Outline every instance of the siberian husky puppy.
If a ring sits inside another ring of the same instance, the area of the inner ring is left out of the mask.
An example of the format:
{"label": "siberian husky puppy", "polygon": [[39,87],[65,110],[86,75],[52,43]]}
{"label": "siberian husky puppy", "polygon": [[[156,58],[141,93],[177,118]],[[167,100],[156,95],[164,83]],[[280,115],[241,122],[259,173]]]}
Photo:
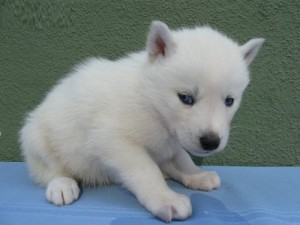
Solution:
{"label": "siberian husky puppy", "polygon": [[204,171],[194,164],[188,153],[203,157],[222,151],[226,145],[228,139],[231,121],[240,104],[243,92],[249,82],[249,73],[248,68],[264,41],[262,38],[255,38],[241,46],[223,34],[209,27],[197,27],[189,29],[170,30],[164,22],[154,21],[150,27],[145,50],[114,61],[101,58],[91,58],[78,65],[50,91],[44,100],[36,109],[29,113],[20,134],[21,147],[31,173],[36,182],[46,187],[46,198],[55,205],[67,205],[78,199],[80,190],[77,182],[87,185],[107,185],[113,183],[121,184],[136,196],[137,200],[154,215],[167,222],[173,219],[184,220],[192,214],[192,207],[189,198],[175,192],[168,187],[164,178],[168,177],[177,181],[189,188],[209,191],[220,187],[221,182],[217,173]]}

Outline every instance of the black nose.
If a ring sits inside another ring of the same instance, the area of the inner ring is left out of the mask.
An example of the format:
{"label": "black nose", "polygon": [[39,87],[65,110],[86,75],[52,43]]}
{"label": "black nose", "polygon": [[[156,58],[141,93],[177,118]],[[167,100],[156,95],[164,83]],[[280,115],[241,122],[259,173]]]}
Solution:
{"label": "black nose", "polygon": [[208,133],[206,134],[201,137],[200,138],[200,143],[203,149],[209,151],[215,150],[217,147],[218,149],[218,147],[220,143],[220,139],[218,135],[214,133]]}

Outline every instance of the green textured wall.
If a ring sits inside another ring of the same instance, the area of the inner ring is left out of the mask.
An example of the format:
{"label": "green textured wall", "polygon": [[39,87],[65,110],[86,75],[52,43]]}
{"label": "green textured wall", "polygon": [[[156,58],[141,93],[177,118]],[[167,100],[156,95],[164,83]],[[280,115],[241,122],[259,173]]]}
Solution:
{"label": "green textured wall", "polygon": [[261,0],[245,1],[238,0],[226,1],[195,0],[185,1],[140,1],[74,0],[0,0],[0,161],[22,161],[17,141],[17,135],[24,113],[38,104],[52,85],[76,63],[88,56],[99,55],[113,59],[122,56],[127,52],[143,49],[150,20],[157,19],[165,21],[173,28],[198,24],[209,24],[229,34],[237,40],[244,42],[255,36],[265,37],[267,41],[251,67],[252,81],[245,94],[242,106],[234,122],[230,141],[226,151],[203,161],[207,164],[228,165],[300,165],[300,37],[300,1]]}

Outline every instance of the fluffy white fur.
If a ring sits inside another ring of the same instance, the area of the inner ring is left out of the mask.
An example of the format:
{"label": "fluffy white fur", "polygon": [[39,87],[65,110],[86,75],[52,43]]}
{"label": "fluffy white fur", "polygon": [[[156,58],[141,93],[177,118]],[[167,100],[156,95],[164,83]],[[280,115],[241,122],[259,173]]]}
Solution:
{"label": "fluffy white fur", "polygon": [[[198,156],[208,156],[224,149],[228,139],[230,122],[239,106],[243,92],[249,81],[248,67],[263,43],[264,39],[252,39],[242,47],[222,34],[208,27],[200,27],[171,31],[163,22],[152,22],[148,36],[146,51],[131,54],[127,57],[112,62],[102,58],[92,58],[79,65],[53,88],[41,104],[29,114],[20,133],[21,147],[31,173],[36,182],[46,187],[46,198],[56,205],[70,204],[78,198],[79,194],[78,180],[87,185],[105,185],[118,182],[131,191],[142,205],[156,216],[165,221],[176,219],[185,219],[191,215],[192,209],[190,201],[187,197],[174,192],[166,184],[164,177],[175,179],[190,188],[209,191],[220,186],[220,177],[214,172],[204,172],[195,165],[186,151]],[[184,104],[179,97],[180,92],[193,97],[193,104]],[[212,132],[217,139],[207,138],[209,149],[204,148],[200,137],[209,137]],[[228,95],[235,100],[232,106],[226,106],[224,102]]]}

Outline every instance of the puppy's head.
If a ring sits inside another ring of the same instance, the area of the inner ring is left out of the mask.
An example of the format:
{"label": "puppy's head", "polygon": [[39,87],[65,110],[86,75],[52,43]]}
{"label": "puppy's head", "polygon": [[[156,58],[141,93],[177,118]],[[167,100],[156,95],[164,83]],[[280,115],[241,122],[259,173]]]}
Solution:
{"label": "puppy's head", "polygon": [[222,34],[208,27],[200,27],[171,31],[163,22],[155,21],[151,25],[147,41],[147,49],[148,59],[144,69],[143,86],[145,97],[163,125],[184,149],[197,156],[209,156],[224,149],[228,139],[231,121],[240,104],[243,92],[249,82],[249,76],[248,67],[256,55],[265,40],[260,38],[253,39],[241,46]]}

